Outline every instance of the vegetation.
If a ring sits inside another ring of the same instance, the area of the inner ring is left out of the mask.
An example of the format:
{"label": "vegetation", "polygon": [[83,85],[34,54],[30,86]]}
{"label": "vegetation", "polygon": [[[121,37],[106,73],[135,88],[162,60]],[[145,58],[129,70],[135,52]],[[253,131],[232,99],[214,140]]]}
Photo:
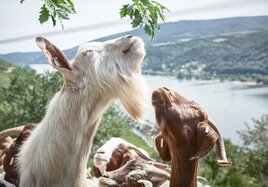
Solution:
{"label": "vegetation", "polygon": [[47,76],[38,75],[33,71],[28,72],[22,69],[18,68],[14,70],[14,74],[9,78],[11,78],[9,86],[0,88],[0,114],[1,112],[0,121],[0,130],[20,125],[31,122],[36,123],[40,122],[45,113],[46,108],[45,108],[48,102],[56,91],[58,91],[60,86],[62,83],[61,75],[55,73],[47,74]]}
{"label": "vegetation", "polygon": [[8,84],[9,80],[9,79],[7,75],[7,71],[10,66],[11,68],[11,65],[1,60],[0,61],[0,85],[4,85],[4,86]]}
{"label": "vegetation", "polygon": [[233,144],[229,141],[225,140],[226,150],[228,154],[229,159],[233,162],[233,166],[224,168],[219,166],[216,162],[216,155],[214,150],[207,156],[202,159],[200,164],[199,171],[199,176],[204,176],[213,187],[235,187],[239,186],[248,187],[268,187],[267,178],[268,180],[268,162],[267,158],[268,152],[268,113],[259,120],[253,119],[255,124],[253,128],[251,128],[246,124],[246,129],[239,132],[241,138],[243,142],[243,145],[239,147],[239,146]]}
{"label": "vegetation", "polygon": [[127,4],[122,7],[120,11],[121,18],[128,16],[129,16],[132,21],[131,24],[133,28],[140,27],[144,26],[144,30],[146,34],[147,34],[152,38],[154,37],[155,31],[156,29],[160,30],[160,26],[158,23],[158,19],[163,20],[161,21],[165,22],[164,11],[169,11],[166,7],[155,1],[145,0],[133,0],[134,3],[130,4]]}
{"label": "vegetation", "polygon": [[260,120],[255,119],[253,120],[255,124],[253,128],[252,128],[247,125],[245,130],[239,132],[240,136],[243,141],[244,145],[243,146],[243,152],[248,156],[243,158],[242,162],[244,163],[245,171],[246,174],[252,176],[255,180],[254,182],[258,183],[262,187],[268,187],[268,115],[264,115]]}
{"label": "vegetation", "polygon": [[18,70],[18,68],[4,61],[0,60],[0,87],[6,87],[8,86],[10,82],[10,78],[16,74],[18,76],[22,75],[21,74],[21,71],[16,71],[17,68]]}
{"label": "vegetation", "polygon": [[[131,24],[133,28],[141,27],[144,26],[144,30],[146,34],[148,34],[152,39],[154,36],[155,30],[160,28],[158,21],[159,19],[165,22],[164,11],[169,11],[166,7],[156,1],[152,0],[132,0],[133,4],[127,4],[122,6],[120,10],[120,14],[121,18],[129,16],[128,17],[132,20]],[[44,3],[40,11],[39,20],[41,24],[48,21],[50,17],[54,27],[56,24],[58,18],[63,28],[62,20],[69,20],[69,14],[75,14],[75,8],[73,0],[44,0]],[[20,2],[22,3],[26,0],[22,0]]]}

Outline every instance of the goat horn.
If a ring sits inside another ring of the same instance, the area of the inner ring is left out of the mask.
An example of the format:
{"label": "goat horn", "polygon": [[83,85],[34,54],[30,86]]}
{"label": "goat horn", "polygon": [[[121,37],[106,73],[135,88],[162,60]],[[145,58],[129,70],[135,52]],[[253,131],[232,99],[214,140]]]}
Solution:
{"label": "goat horn", "polygon": [[7,153],[10,147],[8,147],[4,149],[0,155],[0,158]]}
{"label": "goat horn", "polygon": [[199,176],[197,176],[197,180],[200,181],[207,182],[207,179],[203,177]]}
{"label": "goat horn", "polygon": [[127,146],[129,149],[133,149],[139,156],[145,160],[150,161],[156,161],[150,158],[146,155],[138,148],[134,145],[129,143]]}
{"label": "goat horn", "polygon": [[9,136],[18,136],[22,131],[24,127],[24,125],[22,126],[20,126],[4,130],[5,131],[0,132],[0,140],[5,138]]}
{"label": "goat horn", "polygon": [[208,123],[219,136],[219,138],[216,142],[216,149],[217,159],[218,157],[217,161],[219,165],[224,166],[228,166],[232,164],[232,162],[229,162],[227,159],[225,148],[224,141],[223,143],[223,138],[222,138],[220,133],[216,127],[214,122],[210,119],[208,119]]}
{"label": "goat horn", "polygon": [[170,180],[170,174],[169,172],[159,168],[153,165],[146,165],[146,169],[145,169],[148,174],[152,176],[157,177],[163,178],[167,180]]}

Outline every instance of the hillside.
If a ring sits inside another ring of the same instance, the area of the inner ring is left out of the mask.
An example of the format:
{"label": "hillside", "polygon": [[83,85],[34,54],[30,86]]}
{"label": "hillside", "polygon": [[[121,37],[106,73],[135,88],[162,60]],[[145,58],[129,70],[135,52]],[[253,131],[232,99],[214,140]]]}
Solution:
{"label": "hillside", "polygon": [[[147,55],[143,69],[145,73],[156,74],[172,74],[176,75],[180,78],[211,78],[215,77],[223,79],[240,80],[251,81],[251,80],[264,83],[268,82],[267,80],[268,62],[267,54],[268,48],[268,16],[259,16],[257,17],[245,17],[229,18],[210,20],[202,20],[182,21],[166,23],[161,25],[161,31],[157,33],[153,41],[150,41],[148,37],[144,35],[143,30],[139,29],[97,39],[96,41],[103,41],[124,35],[130,34],[142,37],[146,44]],[[26,66],[30,64],[46,63],[43,55],[39,52],[32,52],[28,53],[20,53],[0,54],[0,59],[4,60],[13,64],[21,66]],[[68,58],[73,59],[78,47],[75,47],[64,51]]]}
{"label": "hillside", "polygon": [[247,31],[232,33],[228,33],[220,34],[197,38],[178,39],[171,42],[154,44],[148,47],[146,61],[144,65],[144,69],[146,73],[151,73],[159,74],[163,73],[176,75],[180,78],[192,78],[192,77],[205,79],[215,77],[224,79],[228,78],[233,80],[250,81],[254,80],[255,81],[268,84],[268,30],[264,30]]}

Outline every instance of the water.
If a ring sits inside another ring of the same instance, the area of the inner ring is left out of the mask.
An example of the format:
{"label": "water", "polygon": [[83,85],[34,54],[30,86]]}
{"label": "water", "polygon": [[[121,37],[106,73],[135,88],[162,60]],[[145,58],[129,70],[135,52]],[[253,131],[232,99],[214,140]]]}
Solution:
{"label": "water", "polygon": [[[154,110],[151,104],[151,94],[154,89],[165,86],[182,94],[187,98],[195,101],[201,105],[208,113],[211,118],[217,123],[217,126],[224,138],[229,138],[234,144],[241,144],[237,131],[245,128],[245,122],[251,126],[253,125],[252,118],[258,119],[263,115],[268,113],[268,87],[253,87],[248,84],[236,82],[203,81],[180,81],[172,77],[152,76],[145,76],[148,86],[148,93],[146,96],[146,100],[148,104],[148,111],[144,118],[149,120],[155,122]],[[34,69],[39,73],[49,70],[54,70],[48,65],[40,65],[35,64],[29,66]]]}
{"label": "water", "polygon": [[55,69],[53,69],[53,67],[47,64],[30,64],[30,66],[29,64],[30,68],[35,70],[37,74],[42,74],[48,71],[50,72],[55,71],[57,70]]}
{"label": "water", "polygon": [[[252,117],[258,119],[264,114],[268,114],[268,87],[256,87],[254,88],[248,84],[236,82],[203,81],[180,81],[174,78],[169,77],[151,76],[146,76],[147,81],[150,93],[156,88],[164,86],[180,93],[187,98],[193,100],[198,103],[207,111],[209,115],[216,123],[223,137],[231,139],[234,144],[241,144],[237,131],[245,128],[245,123],[246,123],[253,127]],[[153,119],[154,117],[153,108],[151,106],[146,118]],[[150,95],[146,97],[150,102]]]}

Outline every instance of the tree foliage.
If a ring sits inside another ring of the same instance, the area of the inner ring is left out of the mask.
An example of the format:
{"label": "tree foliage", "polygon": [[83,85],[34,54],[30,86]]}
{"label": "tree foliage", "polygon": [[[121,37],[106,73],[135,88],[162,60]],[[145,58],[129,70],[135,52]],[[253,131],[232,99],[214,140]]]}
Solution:
{"label": "tree foliage", "polygon": [[242,157],[244,156],[241,147],[238,146],[233,144],[228,140],[225,140],[225,143],[227,155],[229,160],[233,163],[231,166],[227,167],[223,167],[219,166],[216,160],[216,154],[215,150],[212,150],[209,155],[205,156],[200,162],[199,171],[199,175],[205,177],[208,181],[209,184],[214,187],[236,187],[240,186],[247,187],[257,187],[259,186],[253,182],[255,182],[254,178],[250,177],[249,175],[245,174],[245,166],[243,162],[241,162]]}
{"label": "tree foliage", "polygon": [[[121,18],[128,17],[132,20],[131,24],[133,28],[141,27],[144,26],[144,30],[146,34],[153,38],[155,33],[155,30],[160,29],[159,25],[158,20],[162,20],[164,23],[165,19],[164,12],[169,10],[164,6],[156,1],[146,0],[132,0],[133,4],[127,4],[122,6],[120,10],[120,14]],[[59,19],[63,29],[63,26],[62,20],[69,20],[69,16],[76,13],[74,5],[73,0],[43,0],[44,3],[40,10],[39,18],[39,22],[42,24],[48,21],[50,17],[54,27]],[[22,0],[20,2],[22,3],[26,0]]]}
{"label": "tree foliage", "polygon": [[105,113],[102,119],[99,127],[93,141],[94,144],[100,145],[104,143],[112,137],[121,137],[126,134],[129,129],[129,126],[126,120],[120,116],[119,115],[116,109],[116,105],[112,105],[112,106],[108,108],[108,109]]}
{"label": "tree foliage", "polygon": [[263,116],[260,120],[253,119],[254,127],[250,127],[246,124],[246,129],[239,132],[241,138],[243,142],[243,146],[239,146],[232,144],[229,140],[225,140],[226,150],[229,160],[234,163],[229,167],[221,167],[217,164],[216,159],[216,154],[214,150],[207,156],[202,159],[201,160],[199,168],[199,175],[205,177],[210,185],[214,187],[236,187],[240,186],[247,187],[268,187],[268,156],[268,114]]}
{"label": "tree foliage", "polygon": [[240,136],[243,141],[244,144],[243,149],[247,157],[244,157],[243,163],[245,164],[245,172],[255,178],[255,180],[259,182],[261,187],[268,187],[268,114],[265,114],[260,120],[254,119],[253,120],[255,125],[252,129],[249,125],[246,125],[246,129],[239,132]]}
{"label": "tree foliage", "polygon": [[146,34],[147,34],[152,38],[154,37],[155,31],[155,30],[160,29],[159,22],[158,24],[158,19],[162,20],[164,22],[165,20],[164,11],[169,11],[166,7],[155,1],[145,0],[132,0],[133,2],[132,4],[128,4],[124,5],[123,6],[120,11],[120,14],[121,18],[129,16],[128,17],[132,20],[131,24],[133,28],[140,27],[144,26],[144,30]]}
{"label": "tree foliage", "polygon": [[41,9],[39,17],[39,20],[41,24],[49,20],[49,16],[51,19],[54,27],[56,24],[56,20],[58,19],[61,23],[63,29],[63,25],[62,20],[69,20],[69,15],[71,14],[75,14],[75,9],[72,0],[44,0],[44,3]]}
{"label": "tree foliage", "polygon": [[47,103],[49,101],[56,91],[58,91],[62,83],[62,76],[58,73],[49,73],[45,76],[36,74],[34,71],[28,72],[21,69],[16,69],[15,76],[11,77],[10,83],[8,87],[0,87],[0,123],[1,125],[0,130],[20,125],[31,122],[34,123],[40,122],[45,113]]}

